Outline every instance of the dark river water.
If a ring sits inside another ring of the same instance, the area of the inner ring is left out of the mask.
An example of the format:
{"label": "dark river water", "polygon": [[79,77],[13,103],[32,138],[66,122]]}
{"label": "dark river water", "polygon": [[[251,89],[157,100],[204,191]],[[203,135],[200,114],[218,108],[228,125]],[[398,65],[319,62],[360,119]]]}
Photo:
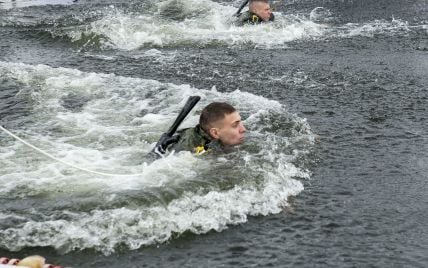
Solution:
{"label": "dark river water", "polygon": [[[273,1],[276,22],[266,25],[235,27],[229,19],[241,2],[200,0],[134,1],[61,1],[1,0],[0,5],[0,124],[15,134],[61,160],[86,169],[112,174],[108,176],[82,171],[55,161],[28,147],[4,133],[0,133],[0,256],[17,257],[38,254],[46,257],[48,262],[69,267],[428,267],[428,257],[428,0],[356,0],[329,1],[325,0]],[[201,107],[213,101],[227,101],[237,107],[247,128],[247,142],[225,155],[195,156],[188,152],[175,153],[151,163],[144,158],[162,133],[167,130],[187,98],[197,94],[203,98],[182,126],[196,125]]]}

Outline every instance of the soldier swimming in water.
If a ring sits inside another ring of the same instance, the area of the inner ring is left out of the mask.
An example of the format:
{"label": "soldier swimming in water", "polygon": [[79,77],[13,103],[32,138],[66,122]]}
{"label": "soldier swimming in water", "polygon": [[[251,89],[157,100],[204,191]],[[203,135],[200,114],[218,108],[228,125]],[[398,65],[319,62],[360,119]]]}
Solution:
{"label": "soldier swimming in water", "polygon": [[244,140],[246,130],[239,114],[234,107],[227,103],[221,102],[213,102],[205,107],[202,111],[199,120],[199,124],[194,127],[183,129],[172,135],[163,135],[153,150],[159,155],[163,155],[167,149],[178,151],[190,151],[196,154],[202,154],[211,151],[222,151],[226,148],[241,144]]}
{"label": "soldier swimming in water", "polygon": [[[247,24],[259,24],[273,21],[274,17],[268,0],[250,0],[246,2],[245,1],[236,14],[238,17],[236,24],[240,26]],[[240,12],[242,9],[249,1],[249,10],[245,12],[241,13]]]}

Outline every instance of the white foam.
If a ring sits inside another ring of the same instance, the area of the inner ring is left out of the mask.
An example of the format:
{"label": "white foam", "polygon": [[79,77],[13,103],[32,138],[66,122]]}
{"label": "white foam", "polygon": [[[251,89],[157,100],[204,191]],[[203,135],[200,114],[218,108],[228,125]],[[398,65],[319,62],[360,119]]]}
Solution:
{"label": "white foam", "polygon": [[372,37],[375,35],[401,34],[406,34],[410,32],[411,28],[418,28],[421,26],[410,26],[408,22],[398,19],[392,19],[391,21],[381,20],[375,20],[371,22],[359,23],[348,23],[340,27],[331,29],[335,35],[342,37],[364,36],[368,37]]}
{"label": "white foam", "polygon": [[[114,251],[118,245],[125,244],[131,249],[136,249],[144,245],[164,242],[170,239],[172,235],[190,231],[197,234],[202,234],[212,230],[221,231],[231,224],[246,223],[248,215],[264,215],[280,212],[282,207],[286,206],[288,197],[299,193],[303,188],[302,184],[298,181],[289,178],[292,176],[297,176],[301,175],[297,169],[291,166],[282,166],[282,178],[270,173],[263,191],[250,187],[237,186],[230,190],[222,192],[212,191],[205,195],[186,194],[181,198],[173,201],[165,207],[159,206],[133,209],[123,208],[103,210],[95,210],[88,213],[75,213],[70,221],[62,220],[28,221],[20,228],[10,228],[0,231],[3,245],[8,245],[9,250],[18,250],[26,246],[51,246],[66,251],[78,249],[93,248],[108,254]],[[33,236],[37,239],[27,239]]]}
{"label": "white foam", "polygon": [[[187,1],[169,0],[158,3],[156,10],[150,10],[148,14],[128,13],[115,8],[106,13],[104,17],[84,27],[70,28],[52,31],[53,36],[68,36],[74,42],[80,42],[89,38],[83,46],[93,43],[90,38],[100,39],[100,45],[109,49],[136,50],[143,48],[172,47],[188,46],[193,47],[209,46],[248,47],[255,47],[264,49],[281,48],[286,48],[291,41],[308,39],[345,38],[360,36],[372,37],[376,35],[405,35],[414,30],[426,29],[426,25],[411,25],[406,21],[400,19],[384,20],[377,20],[361,23],[349,23],[342,25],[332,24],[335,20],[334,16],[328,9],[321,7],[314,8],[308,15],[302,15],[275,13],[275,21],[271,23],[256,25],[234,26],[233,17],[236,8],[207,0],[201,1]],[[163,15],[164,9],[168,10],[168,5],[171,10]],[[147,57],[148,55],[138,55],[135,57]]]}
{"label": "white foam", "polygon": [[253,26],[236,27],[233,23],[235,7],[230,6],[206,0],[168,0],[155,3],[153,9],[148,9],[145,14],[125,12],[115,7],[106,12],[103,18],[93,22],[86,27],[78,27],[52,30],[53,36],[68,36],[74,42],[85,42],[84,46],[93,42],[89,39],[93,36],[101,39],[101,45],[110,48],[129,50],[134,50],[144,47],[171,47],[187,45],[200,47],[210,45],[242,46],[250,44],[254,46],[267,48],[278,47],[285,47],[286,43],[297,39],[308,38],[322,35],[325,29],[325,25],[315,23],[308,18],[304,18],[291,15],[283,15],[275,12],[276,18],[275,23]]}
{"label": "white foam", "polygon": [[[50,246],[64,251],[92,248],[109,254],[122,244],[132,249],[145,245],[162,242],[184,232],[205,233],[211,230],[221,231],[229,225],[247,221],[248,215],[263,215],[280,212],[287,203],[287,198],[303,190],[303,184],[294,178],[308,178],[310,174],[290,163],[300,154],[306,153],[295,148],[292,154],[285,153],[286,149],[304,141],[309,146],[313,143],[311,129],[305,120],[289,114],[279,102],[237,90],[229,93],[197,89],[187,85],[166,84],[151,80],[123,77],[109,74],[87,73],[67,68],[53,68],[43,65],[34,66],[17,63],[0,62],[0,75],[32,86],[25,89],[25,96],[32,106],[31,120],[35,123],[12,129],[15,133],[61,159],[85,168],[112,173],[142,173],[141,177],[109,178],[85,173],[54,162],[1,134],[0,165],[0,197],[17,198],[38,196],[43,200],[67,200],[93,209],[82,211],[79,206],[71,205],[65,209],[54,202],[31,210],[17,216],[26,218],[21,223],[0,230],[0,247],[15,251],[27,246]],[[249,140],[232,154],[219,157],[197,157],[188,152],[175,153],[149,164],[145,163],[144,155],[148,153],[162,132],[168,128],[190,95],[199,95],[203,98],[182,126],[191,126],[196,124],[200,108],[213,101],[228,101],[246,115],[244,122],[249,130]],[[269,125],[272,120],[291,120],[297,127],[290,138],[271,130]],[[63,102],[74,96],[86,96],[80,109],[69,109]],[[132,195],[146,198],[144,202]],[[125,203],[120,200],[130,195]]]}

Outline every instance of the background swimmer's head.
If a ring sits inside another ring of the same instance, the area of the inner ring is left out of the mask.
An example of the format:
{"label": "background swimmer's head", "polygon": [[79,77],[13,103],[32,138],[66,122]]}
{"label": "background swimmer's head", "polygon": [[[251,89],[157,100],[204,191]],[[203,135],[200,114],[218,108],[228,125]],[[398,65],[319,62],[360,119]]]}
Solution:
{"label": "background swimmer's head", "polygon": [[272,11],[268,0],[250,0],[249,7],[249,11],[255,14],[260,17],[263,21],[267,21],[271,20],[272,15]]}
{"label": "background swimmer's head", "polygon": [[237,145],[242,143],[244,139],[244,135],[246,130],[242,123],[241,118],[239,114],[234,107],[227,103],[221,102],[213,102],[205,107],[202,111],[200,117],[200,122],[199,120],[200,127],[214,139],[220,141],[224,145],[232,146]]}

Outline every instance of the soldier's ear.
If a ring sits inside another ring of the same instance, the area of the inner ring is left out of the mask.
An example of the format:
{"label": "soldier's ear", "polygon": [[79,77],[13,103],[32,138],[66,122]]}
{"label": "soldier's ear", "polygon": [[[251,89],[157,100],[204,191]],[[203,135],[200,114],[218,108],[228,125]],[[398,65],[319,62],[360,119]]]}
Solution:
{"label": "soldier's ear", "polygon": [[210,128],[209,131],[210,136],[214,139],[219,139],[219,130],[216,128]]}

